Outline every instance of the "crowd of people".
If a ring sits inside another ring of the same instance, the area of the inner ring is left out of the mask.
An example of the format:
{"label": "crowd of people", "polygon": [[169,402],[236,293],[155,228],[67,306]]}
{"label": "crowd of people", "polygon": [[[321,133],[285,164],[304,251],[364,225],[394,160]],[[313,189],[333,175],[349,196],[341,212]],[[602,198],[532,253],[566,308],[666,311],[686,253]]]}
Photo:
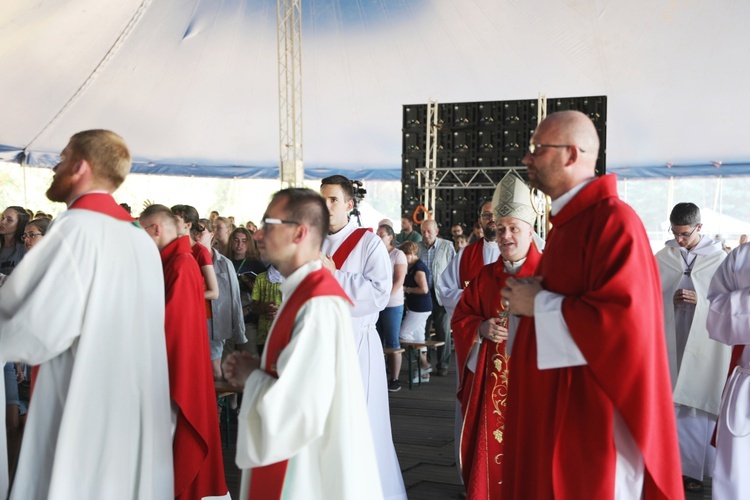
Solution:
{"label": "crowd of people", "polygon": [[[150,204],[135,218],[111,196],[130,171],[130,155],[122,137],[105,130],[80,131],[64,148],[47,196],[69,208],[54,220],[11,205],[0,218],[0,360],[5,363],[6,433],[0,436],[0,496],[12,498],[228,498],[218,421],[216,383],[228,383],[240,393],[236,463],[243,471],[239,498],[406,499],[406,492],[391,433],[388,391],[399,391],[402,374],[399,341],[423,342],[432,328],[441,344],[433,353],[421,352],[414,381],[446,376],[456,347],[456,455],[467,498],[678,498],[702,488],[704,477],[713,475],[714,498],[743,498],[750,488],[742,466],[750,455],[747,408],[750,355],[742,349],[750,336],[748,289],[750,266],[746,244],[726,255],[721,243],[701,234],[700,208],[691,203],[676,204],[670,216],[673,238],[654,258],[640,219],[617,195],[614,176],[594,176],[599,140],[592,122],[580,112],[553,113],[538,125],[525,158],[529,185],[513,171],[500,181],[492,200],[480,204],[471,237],[459,226],[451,228],[452,240],[442,239],[435,220],[422,220],[420,232],[406,216],[398,233],[386,219],[374,231],[357,225],[353,182],[338,174],[322,180],[319,192],[294,187],[274,193],[258,226],[249,221],[241,228],[215,211],[203,219],[193,206]],[[529,184],[550,196],[552,229],[545,242],[533,231],[538,215],[530,203]],[[716,427],[716,450],[710,442]]]}

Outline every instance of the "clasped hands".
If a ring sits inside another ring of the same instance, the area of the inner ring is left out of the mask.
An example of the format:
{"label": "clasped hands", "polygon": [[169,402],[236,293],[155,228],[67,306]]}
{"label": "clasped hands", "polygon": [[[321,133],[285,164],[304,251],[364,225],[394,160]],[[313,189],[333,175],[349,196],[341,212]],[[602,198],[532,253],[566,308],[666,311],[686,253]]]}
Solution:
{"label": "clasped hands", "polygon": [[542,277],[536,277],[507,278],[506,285],[501,291],[506,310],[509,310],[512,315],[534,317],[534,301],[537,294],[543,290],[542,283]]}
{"label": "clasped hands", "polygon": [[673,304],[679,304],[684,303],[696,305],[697,303],[697,295],[695,291],[691,290],[681,289],[677,289],[673,297]]}
{"label": "clasped hands", "polygon": [[260,364],[260,357],[246,352],[235,351],[226,358],[222,365],[223,375],[230,384],[237,387],[243,387],[247,379],[253,371],[259,368]]}

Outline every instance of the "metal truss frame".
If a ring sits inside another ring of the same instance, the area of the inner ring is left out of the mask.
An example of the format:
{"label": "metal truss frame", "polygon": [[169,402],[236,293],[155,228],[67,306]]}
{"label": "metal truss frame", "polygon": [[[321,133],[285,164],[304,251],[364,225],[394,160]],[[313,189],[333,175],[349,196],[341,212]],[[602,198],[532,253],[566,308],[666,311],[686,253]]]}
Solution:
{"label": "metal truss frame", "polygon": [[304,178],[302,114],[302,75],[301,52],[301,0],[277,0],[277,18],[279,115],[280,176],[282,187],[293,187],[302,186]]}

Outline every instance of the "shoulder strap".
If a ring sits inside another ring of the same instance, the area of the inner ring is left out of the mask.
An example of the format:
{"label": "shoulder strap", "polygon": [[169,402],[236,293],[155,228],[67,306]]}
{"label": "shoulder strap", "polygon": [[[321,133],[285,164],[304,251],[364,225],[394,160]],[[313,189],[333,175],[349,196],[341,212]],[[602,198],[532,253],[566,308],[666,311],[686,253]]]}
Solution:
{"label": "shoulder strap", "polygon": [[372,228],[357,228],[351,233],[334,254],[332,257],[337,270],[341,268],[348,257],[362,238],[367,232],[372,232]]}

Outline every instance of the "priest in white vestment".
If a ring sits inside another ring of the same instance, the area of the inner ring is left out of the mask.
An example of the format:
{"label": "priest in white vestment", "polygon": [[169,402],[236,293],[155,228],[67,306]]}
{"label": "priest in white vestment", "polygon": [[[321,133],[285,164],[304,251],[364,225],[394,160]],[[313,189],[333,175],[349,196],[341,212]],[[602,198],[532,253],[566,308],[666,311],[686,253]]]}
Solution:
{"label": "priest in white vestment", "polygon": [[710,339],[706,327],[709,303],[707,294],[710,280],[726,256],[720,242],[700,234],[700,209],[692,203],[678,203],[670,213],[671,231],[674,235],[656,255],[662,285],[665,330],[669,359],[682,468],[686,491],[702,492],[704,475],[710,476],[714,465],[715,449],[710,444],[719,410],[721,394],[726,378],[730,355],[729,347]]}
{"label": "priest in white vestment", "polygon": [[50,200],[68,203],[68,209],[53,222],[44,239],[29,252],[0,290],[0,356],[3,361],[16,361],[39,366],[27,420],[19,462],[10,497],[17,500],[68,499],[170,499],[174,498],[169,392],[164,323],[164,287],[159,253],[146,232],[139,228],[111,196],[130,170],[130,157],[122,138],[108,131],[96,130],[75,134],[63,152],[47,195]]}
{"label": "priest in white vestment", "polygon": [[[383,499],[362,382],[351,374],[358,371],[348,301],[342,289],[319,260],[320,245],[328,228],[327,210],[318,193],[305,189],[287,189],[276,194],[268,207],[260,229],[253,235],[263,259],[273,264],[286,279],[280,288],[284,299],[271,328],[262,359],[252,358],[247,354],[234,353],[224,364],[224,373],[231,383],[244,385],[244,398],[238,421],[237,465],[244,470],[240,498],[253,498],[253,492],[280,483],[271,498],[324,500],[335,499]],[[262,466],[276,467],[280,462],[286,470],[272,480]]]}
{"label": "priest in white vestment", "polygon": [[368,408],[384,496],[388,499],[406,499],[406,494],[402,476],[392,439],[386,375],[381,341],[375,327],[380,311],[387,306],[392,285],[392,267],[388,253],[380,239],[370,231],[365,232],[338,270],[332,260],[345,242],[358,228],[356,217],[348,218],[354,203],[351,181],[342,176],[332,176],[322,180],[321,193],[325,199],[330,213],[330,231],[323,243],[321,259],[324,266],[330,270],[354,304],[351,310],[353,331]]}
{"label": "priest in white vestment", "polygon": [[750,245],[740,245],[728,255],[715,274],[708,290],[709,308],[707,326],[710,338],[733,347],[731,373],[723,392],[720,411],[716,428],[716,457],[712,481],[713,499],[739,499],[750,498],[750,475],[747,467],[750,462],[750,371],[750,349],[745,348],[750,342]]}

